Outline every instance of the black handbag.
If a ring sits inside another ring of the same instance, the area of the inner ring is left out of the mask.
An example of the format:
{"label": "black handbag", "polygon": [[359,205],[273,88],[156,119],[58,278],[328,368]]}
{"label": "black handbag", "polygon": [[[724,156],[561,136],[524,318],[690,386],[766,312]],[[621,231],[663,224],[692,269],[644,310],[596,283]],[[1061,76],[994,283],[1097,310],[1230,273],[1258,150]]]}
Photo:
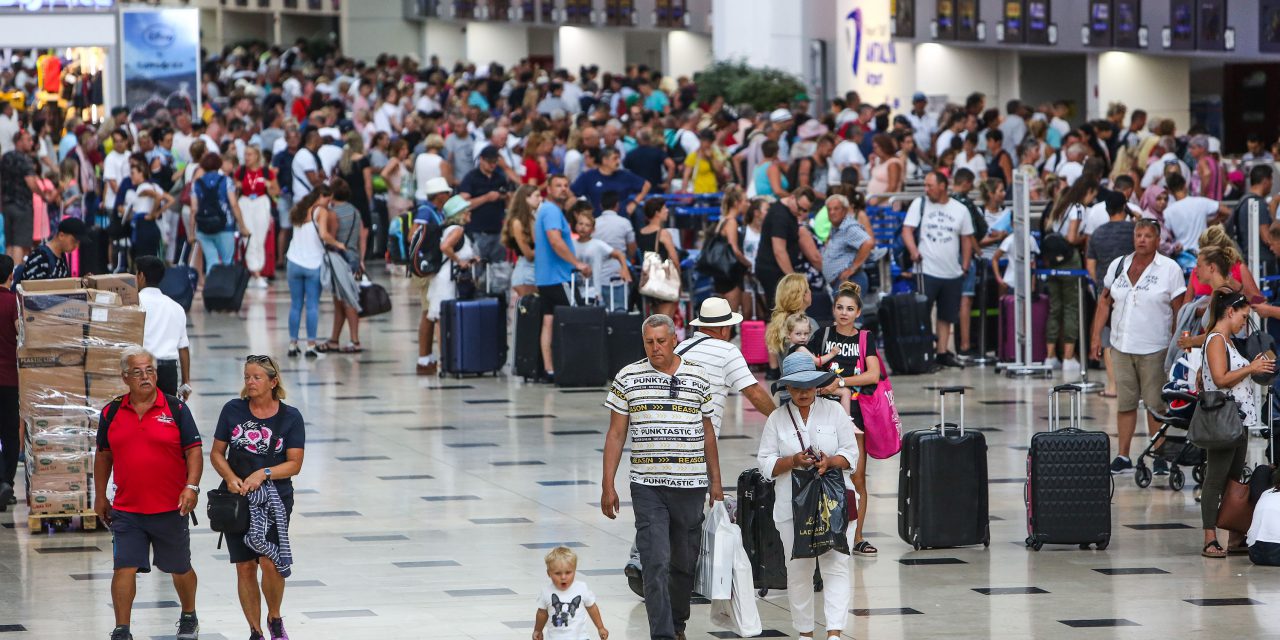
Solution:
{"label": "black handbag", "polygon": [[249,530],[249,505],[247,497],[227,490],[217,489],[206,492],[207,506],[206,513],[211,529],[225,535],[243,534]]}
{"label": "black handbag", "polygon": [[[1247,322],[1248,335],[1241,341],[1236,343],[1238,351],[1251,362],[1260,356],[1264,356],[1270,360],[1276,360],[1276,342],[1274,337],[1268,333],[1259,329],[1250,316]],[[1270,386],[1275,379],[1277,374],[1273,372],[1252,374],[1251,379],[1256,383],[1263,386]]]}
{"label": "black handbag", "polygon": [[362,286],[359,294],[361,310],[358,317],[370,317],[389,312],[392,308],[392,302],[386,289],[378,284],[374,283],[367,286]]}
{"label": "black handbag", "polygon": [[697,270],[709,276],[721,279],[739,280],[745,271],[745,267],[738,260],[728,240],[720,232],[722,227],[717,225],[715,234],[705,242],[702,252],[699,254],[696,265]]}
{"label": "black handbag", "polygon": [[1206,450],[1215,450],[1226,449],[1236,446],[1246,435],[1236,402],[1228,392],[1213,390],[1200,393],[1194,413],[1188,428],[1188,438],[1192,444]]}

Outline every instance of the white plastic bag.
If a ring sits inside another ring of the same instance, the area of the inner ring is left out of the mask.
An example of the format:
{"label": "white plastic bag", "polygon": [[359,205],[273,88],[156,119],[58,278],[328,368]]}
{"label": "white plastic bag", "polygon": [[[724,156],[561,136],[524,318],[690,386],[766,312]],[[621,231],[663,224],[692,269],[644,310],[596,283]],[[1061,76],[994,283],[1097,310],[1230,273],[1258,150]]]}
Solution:
{"label": "white plastic bag", "polygon": [[734,524],[728,524],[734,536],[733,542],[732,587],[729,599],[712,598],[711,622],[715,625],[732,631],[742,637],[751,637],[761,634],[763,630],[755,598],[755,591],[750,560],[743,546],[739,527]]}
{"label": "white plastic bag", "polygon": [[741,547],[741,536],[737,527],[732,523],[724,502],[716,502],[704,520],[702,532],[702,544],[699,554],[694,591],[709,599],[730,599],[732,591],[734,552],[734,546]]}

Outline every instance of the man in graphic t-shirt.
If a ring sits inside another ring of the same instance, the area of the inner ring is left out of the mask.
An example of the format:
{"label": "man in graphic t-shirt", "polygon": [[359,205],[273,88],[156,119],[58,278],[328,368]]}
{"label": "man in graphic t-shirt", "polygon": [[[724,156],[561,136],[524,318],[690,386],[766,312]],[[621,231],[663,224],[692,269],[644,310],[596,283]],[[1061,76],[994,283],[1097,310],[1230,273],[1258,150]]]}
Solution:
{"label": "man in graphic t-shirt", "polygon": [[709,490],[712,501],[723,501],[716,440],[711,419],[715,409],[705,368],[675,353],[678,340],[671,318],[657,313],[643,321],[642,332],[647,358],[623,368],[614,379],[604,404],[610,411],[610,424],[604,450],[601,508],[605,516],[615,520],[621,507],[614,483],[628,431],[631,437],[630,486],[640,558],[645,567],[643,591],[651,638],[682,638],[689,615],[696,563],[701,543],[700,526],[705,499]]}
{"label": "man in graphic t-shirt", "polygon": [[911,204],[904,222],[902,236],[911,260],[923,270],[924,290],[931,314],[935,305],[937,313],[935,332],[938,363],[945,366],[960,367],[959,363],[954,353],[949,352],[951,328],[959,319],[962,284],[972,258],[973,223],[967,208],[947,194],[948,178],[940,172],[934,171],[927,175],[924,182],[926,197],[918,199]]}

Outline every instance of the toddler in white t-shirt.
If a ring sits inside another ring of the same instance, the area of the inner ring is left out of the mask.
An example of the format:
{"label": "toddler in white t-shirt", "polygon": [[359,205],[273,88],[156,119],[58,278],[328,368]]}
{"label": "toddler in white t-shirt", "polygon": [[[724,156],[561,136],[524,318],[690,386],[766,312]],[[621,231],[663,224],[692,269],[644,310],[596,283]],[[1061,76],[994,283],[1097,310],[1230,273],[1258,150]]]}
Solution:
{"label": "toddler in white t-shirt", "polygon": [[538,606],[532,640],[588,640],[587,630],[587,620],[589,616],[599,635],[600,640],[608,640],[609,631],[604,627],[594,594],[584,581],[575,580],[577,560],[576,554],[569,548],[561,546],[550,551],[544,558],[550,583],[539,595]]}

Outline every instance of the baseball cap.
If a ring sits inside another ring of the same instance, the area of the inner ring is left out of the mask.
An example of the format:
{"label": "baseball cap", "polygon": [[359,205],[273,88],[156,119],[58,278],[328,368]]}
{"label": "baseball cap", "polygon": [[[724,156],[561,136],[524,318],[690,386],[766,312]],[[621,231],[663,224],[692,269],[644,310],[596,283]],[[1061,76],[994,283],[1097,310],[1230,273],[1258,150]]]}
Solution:
{"label": "baseball cap", "polygon": [[923,101],[927,102],[927,96],[922,92],[918,91],[913,94],[912,98],[912,102],[918,102]]}
{"label": "baseball cap", "polygon": [[488,161],[497,161],[499,157],[499,152],[493,145],[484,147],[479,154],[479,158]]}

